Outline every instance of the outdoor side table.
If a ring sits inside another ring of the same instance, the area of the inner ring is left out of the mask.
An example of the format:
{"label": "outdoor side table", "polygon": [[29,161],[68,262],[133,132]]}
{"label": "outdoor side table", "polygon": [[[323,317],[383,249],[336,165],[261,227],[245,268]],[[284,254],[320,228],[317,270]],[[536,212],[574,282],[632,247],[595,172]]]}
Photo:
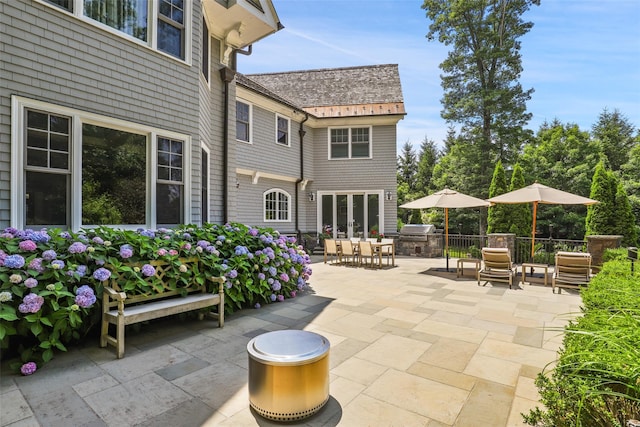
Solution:
{"label": "outdoor side table", "polygon": [[254,338],[247,345],[249,361],[249,379],[248,383],[250,406],[263,417],[279,421],[291,421],[298,420],[311,416],[323,407],[329,398],[329,355],[330,343],[325,337],[312,332],[297,330],[283,330],[265,333]]}
{"label": "outdoor side table", "polygon": [[475,277],[477,277],[478,272],[480,268],[480,264],[481,262],[479,259],[475,258],[459,258],[457,261],[457,277],[465,276],[464,275],[464,264],[466,263],[470,263],[475,264]]}
{"label": "outdoor side table", "polygon": [[523,285],[526,281],[526,272],[527,268],[537,269],[536,268],[544,269],[544,285],[546,288],[548,281],[548,264],[530,263],[522,263],[521,267],[522,269],[521,278],[521,282]]}

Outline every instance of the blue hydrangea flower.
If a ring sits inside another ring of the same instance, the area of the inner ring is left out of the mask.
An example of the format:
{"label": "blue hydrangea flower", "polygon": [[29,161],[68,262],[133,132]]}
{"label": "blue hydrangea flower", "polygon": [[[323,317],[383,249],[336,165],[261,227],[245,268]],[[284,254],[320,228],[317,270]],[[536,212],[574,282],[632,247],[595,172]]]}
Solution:
{"label": "blue hydrangea flower", "polygon": [[68,251],[71,254],[83,253],[86,251],[87,247],[86,245],[80,242],[75,242],[69,246]]}
{"label": "blue hydrangea flower", "polygon": [[17,254],[15,255],[11,255],[7,256],[4,260],[4,266],[8,268],[21,268],[25,265],[25,260],[21,255]]}
{"label": "blue hydrangea flower", "polygon": [[111,272],[107,269],[102,267],[93,272],[93,278],[99,281],[104,281],[108,279],[111,275]]}
{"label": "blue hydrangea flower", "polygon": [[155,269],[152,265],[148,264],[144,264],[141,269],[141,273],[146,277],[150,277],[154,275],[155,275]]}
{"label": "blue hydrangea flower", "polygon": [[55,251],[53,250],[47,250],[43,252],[42,257],[44,259],[48,261],[49,261],[53,260],[57,258],[57,255]]}

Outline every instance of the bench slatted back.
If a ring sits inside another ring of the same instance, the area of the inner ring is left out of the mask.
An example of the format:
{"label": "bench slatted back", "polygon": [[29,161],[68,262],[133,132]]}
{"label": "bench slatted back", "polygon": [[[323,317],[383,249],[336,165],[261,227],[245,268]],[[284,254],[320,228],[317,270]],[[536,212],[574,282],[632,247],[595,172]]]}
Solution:
{"label": "bench slatted back", "polygon": [[591,256],[589,253],[573,252],[557,252],[555,259],[556,263],[555,267],[555,271],[558,276],[568,275],[571,276],[581,276],[589,279],[591,272]]}
{"label": "bench slatted back", "polygon": [[482,248],[482,254],[484,265],[486,269],[509,270],[512,268],[512,264],[510,256],[508,249],[504,248]]}
{"label": "bench slatted back", "polygon": [[[207,293],[206,286],[197,284],[194,280],[190,280],[188,284],[177,289],[171,289],[169,283],[164,279],[168,271],[172,271],[178,268],[173,263],[162,260],[151,260],[145,263],[125,263],[129,267],[133,268],[137,267],[141,269],[144,264],[151,264],[155,269],[154,279],[159,279],[154,282],[154,292],[141,294],[129,293],[124,290],[124,283],[127,279],[124,274],[120,274],[116,269],[111,266],[107,266],[112,273],[107,285],[116,291],[127,293],[127,297],[124,302],[126,306],[142,302],[162,299],[187,293],[188,294],[197,292],[202,293]],[[199,259],[195,257],[193,258],[179,258],[180,263],[184,265],[190,270],[199,268]],[[117,307],[117,301],[112,300],[109,304],[110,308]]]}

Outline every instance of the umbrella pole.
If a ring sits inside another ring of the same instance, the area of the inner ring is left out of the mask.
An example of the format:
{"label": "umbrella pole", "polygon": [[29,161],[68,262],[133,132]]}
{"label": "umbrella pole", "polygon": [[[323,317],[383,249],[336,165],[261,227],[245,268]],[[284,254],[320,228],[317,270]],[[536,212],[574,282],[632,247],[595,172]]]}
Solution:
{"label": "umbrella pole", "polygon": [[538,203],[537,201],[534,201],[533,208],[533,222],[532,235],[531,256],[531,262],[535,261],[534,260],[535,244],[536,224],[537,207]]}
{"label": "umbrella pole", "polygon": [[445,208],[445,244],[446,264],[446,271],[449,272],[449,261],[448,240],[448,208]]}

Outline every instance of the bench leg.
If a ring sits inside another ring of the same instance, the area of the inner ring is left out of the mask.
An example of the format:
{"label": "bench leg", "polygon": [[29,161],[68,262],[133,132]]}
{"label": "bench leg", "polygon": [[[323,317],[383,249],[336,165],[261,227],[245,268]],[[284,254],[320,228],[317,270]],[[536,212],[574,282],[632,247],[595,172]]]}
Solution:
{"label": "bench leg", "polygon": [[125,328],[124,319],[119,315],[117,322],[117,331],[116,335],[117,349],[117,357],[120,359],[124,357],[125,347]]}
{"label": "bench leg", "polygon": [[108,334],[109,322],[103,317],[101,326],[100,345],[103,348],[107,346],[107,338]]}

